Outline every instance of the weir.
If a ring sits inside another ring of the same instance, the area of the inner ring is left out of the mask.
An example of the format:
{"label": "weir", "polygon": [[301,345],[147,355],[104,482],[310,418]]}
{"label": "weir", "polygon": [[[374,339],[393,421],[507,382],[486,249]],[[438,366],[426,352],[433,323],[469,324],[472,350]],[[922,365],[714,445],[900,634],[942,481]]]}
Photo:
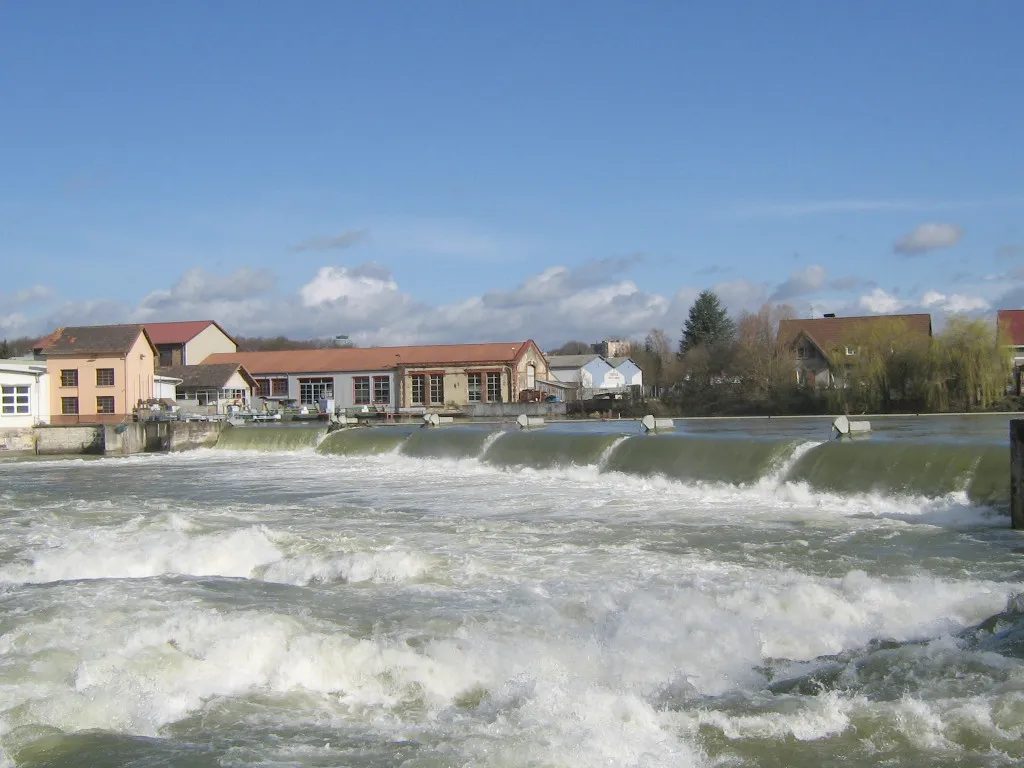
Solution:
{"label": "weir", "polygon": [[[474,460],[500,469],[558,470],[583,466],[599,473],[618,473],[641,477],[661,476],[684,483],[705,483],[742,486],[758,484],[767,488],[796,482],[818,491],[845,495],[878,493],[936,498],[962,492],[972,503],[1004,509],[1011,506],[1010,451],[998,444],[907,440],[808,441],[790,437],[595,432],[504,429],[496,430],[459,426],[436,429],[406,425],[375,429],[342,429],[327,434],[323,428],[276,426],[225,428],[216,447],[238,450],[286,451],[313,450],[322,455],[356,457],[391,453],[413,459],[444,460]],[[1024,457],[1024,429],[1015,421],[1011,437],[1014,448],[1015,526],[1024,528],[1024,495],[1021,462]]]}

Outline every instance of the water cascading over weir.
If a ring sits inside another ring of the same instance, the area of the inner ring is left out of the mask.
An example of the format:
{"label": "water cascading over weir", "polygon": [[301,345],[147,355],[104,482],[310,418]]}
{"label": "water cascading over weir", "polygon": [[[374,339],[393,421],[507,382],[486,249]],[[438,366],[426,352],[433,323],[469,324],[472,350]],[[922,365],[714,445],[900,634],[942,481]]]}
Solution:
{"label": "water cascading over weir", "polygon": [[323,456],[352,457],[388,454],[422,460],[472,460],[499,470],[558,470],[582,466],[599,473],[618,473],[639,477],[662,477],[688,484],[753,485],[779,486],[796,482],[817,491],[845,495],[877,493],[935,498],[963,492],[972,503],[1008,510],[1010,490],[1010,456],[1006,445],[887,440],[810,442],[800,439],[757,436],[719,436],[687,434],[649,435],[562,431],[492,430],[468,427],[429,429],[402,426],[337,430],[328,434],[324,428],[279,426],[226,428],[217,445],[219,449],[269,451],[313,451]]}

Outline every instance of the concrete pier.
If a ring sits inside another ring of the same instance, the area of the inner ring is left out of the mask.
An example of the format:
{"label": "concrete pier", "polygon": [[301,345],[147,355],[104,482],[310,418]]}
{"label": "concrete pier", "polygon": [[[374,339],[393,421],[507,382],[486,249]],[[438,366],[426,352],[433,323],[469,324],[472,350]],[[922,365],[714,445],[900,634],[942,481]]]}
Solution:
{"label": "concrete pier", "polygon": [[1024,419],[1015,419],[1010,422],[1010,459],[1011,465],[1010,490],[1012,528],[1024,531]]}

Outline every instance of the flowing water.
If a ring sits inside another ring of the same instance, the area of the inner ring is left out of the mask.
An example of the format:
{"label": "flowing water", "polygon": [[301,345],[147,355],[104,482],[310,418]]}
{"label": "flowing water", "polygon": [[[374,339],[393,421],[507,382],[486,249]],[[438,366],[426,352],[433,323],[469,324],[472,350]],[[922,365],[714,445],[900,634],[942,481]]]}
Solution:
{"label": "flowing water", "polygon": [[567,766],[1000,766],[1024,761],[1024,598],[1024,541],[1009,529],[1007,419],[887,420],[870,439],[829,444],[827,420],[685,422],[675,434],[642,437],[633,423],[513,431],[478,428],[321,430],[283,426],[228,429],[216,449],[168,456],[0,463],[0,766]]}

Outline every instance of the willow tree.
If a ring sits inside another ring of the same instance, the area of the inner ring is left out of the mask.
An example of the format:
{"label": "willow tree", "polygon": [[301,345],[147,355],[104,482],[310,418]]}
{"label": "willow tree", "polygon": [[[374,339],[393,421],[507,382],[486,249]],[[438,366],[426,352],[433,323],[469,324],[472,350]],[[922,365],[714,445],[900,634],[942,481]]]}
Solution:
{"label": "willow tree", "polygon": [[1005,396],[1007,383],[1012,372],[1012,359],[1008,348],[1000,343],[998,331],[994,325],[983,320],[971,320],[964,318],[953,318],[936,338],[933,350],[933,365],[937,375],[933,387],[934,405],[966,411],[986,409]]}
{"label": "willow tree", "polygon": [[925,400],[928,387],[930,345],[927,337],[911,329],[902,318],[879,318],[869,323],[858,323],[829,351],[828,358],[835,385],[829,391],[832,406],[838,410],[855,410],[871,412],[889,412],[899,406],[918,409]]}

